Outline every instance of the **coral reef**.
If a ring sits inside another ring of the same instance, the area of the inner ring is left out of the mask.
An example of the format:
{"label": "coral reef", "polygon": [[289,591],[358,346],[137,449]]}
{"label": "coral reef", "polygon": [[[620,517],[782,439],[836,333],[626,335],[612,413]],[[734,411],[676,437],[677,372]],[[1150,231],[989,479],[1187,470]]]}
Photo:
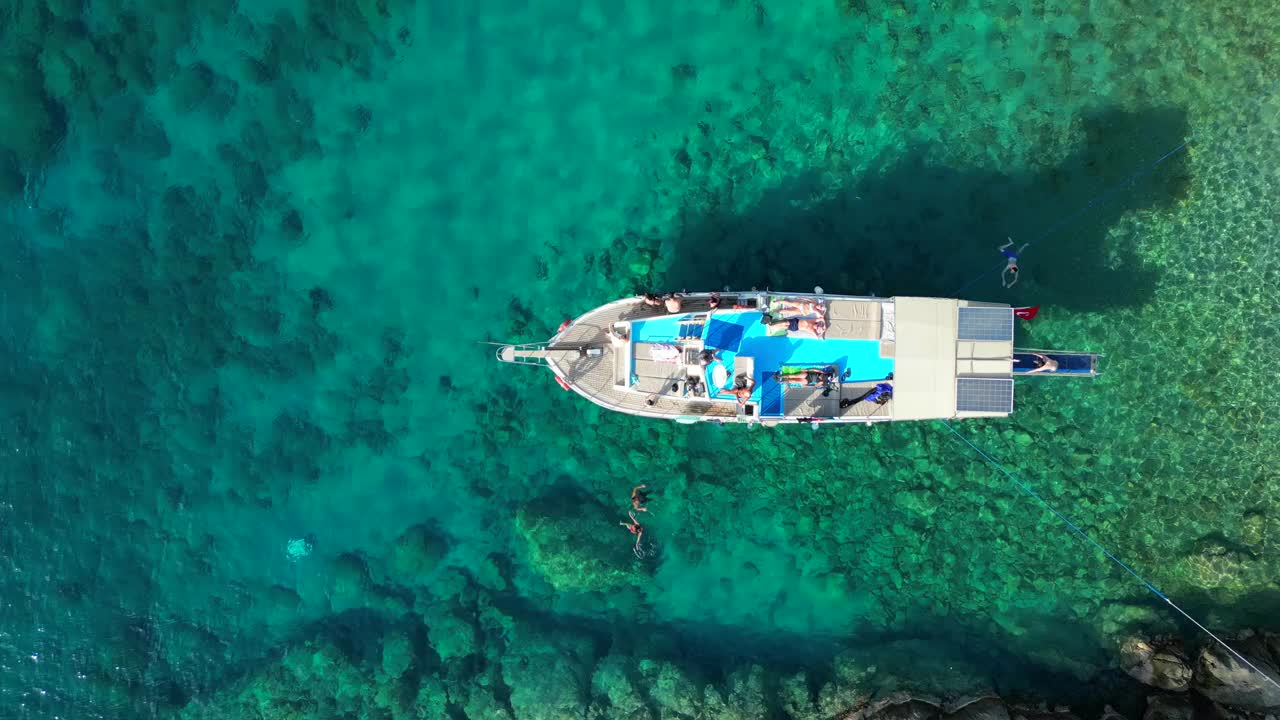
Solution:
{"label": "coral reef", "polygon": [[627,543],[624,529],[617,526],[616,514],[589,497],[555,494],[534,499],[520,507],[515,516],[515,532],[526,541],[530,567],[544,578],[556,591],[605,591],[643,582],[643,574],[635,572],[636,559]]}

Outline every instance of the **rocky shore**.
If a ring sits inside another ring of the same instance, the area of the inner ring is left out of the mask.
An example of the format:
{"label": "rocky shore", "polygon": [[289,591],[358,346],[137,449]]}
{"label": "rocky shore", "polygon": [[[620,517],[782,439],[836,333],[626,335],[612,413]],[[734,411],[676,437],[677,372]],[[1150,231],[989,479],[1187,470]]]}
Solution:
{"label": "rocky shore", "polygon": [[[1174,637],[1147,638],[1131,637],[1120,644],[1120,656],[1124,671],[1151,689],[1141,720],[1192,720],[1200,718],[1262,718],[1272,720],[1280,714],[1280,634],[1248,632],[1228,641],[1253,665],[1252,669],[1222,645],[1210,641],[1193,654],[1188,653],[1182,640]],[[994,695],[949,700],[901,692],[869,701],[838,716],[837,720],[1083,720],[1069,708],[1011,704]],[[1127,717],[1107,705],[1099,720],[1120,720]]]}

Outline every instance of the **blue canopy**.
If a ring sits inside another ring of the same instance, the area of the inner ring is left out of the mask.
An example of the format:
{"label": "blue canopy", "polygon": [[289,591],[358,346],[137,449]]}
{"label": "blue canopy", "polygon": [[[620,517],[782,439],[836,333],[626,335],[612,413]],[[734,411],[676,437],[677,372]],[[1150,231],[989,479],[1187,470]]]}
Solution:
{"label": "blue canopy", "polygon": [[707,347],[732,352],[737,352],[741,344],[745,328],[739,324],[712,319],[709,324],[703,344]]}

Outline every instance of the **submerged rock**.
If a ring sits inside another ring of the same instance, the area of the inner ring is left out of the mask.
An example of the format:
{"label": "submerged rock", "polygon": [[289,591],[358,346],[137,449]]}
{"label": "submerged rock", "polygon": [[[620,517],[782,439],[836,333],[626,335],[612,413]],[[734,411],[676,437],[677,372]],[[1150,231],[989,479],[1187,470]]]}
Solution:
{"label": "submerged rock", "polygon": [[1148,704],[1142,720],[1192,720],[1194,709],[1190,697],[1183,695],[1156,695],[1148,698]]}
{"label": "submerged rock", "polygon": [[1201,651],[1195,665],[1192,685],[1199,692],[1213,701],[1239,709],[1255,711],[1280,709],[1280,637],[1253,635],[1239,641],[1233,646],[1253,664],[1251,668],[1218,643],[1206,645]]}
{"label": "submerged rock", "polygon": [[516,530],[525,541],[529,565],[558,591],[588,592],[609,590],[636,583],[636,558],[632,549],[634,538],[618,525],[617,514],[589,497],[569,493],[545,496],[525,504],[516,514]]}
{"label": "submerged rock", "polygon": [[429,527],[421,524],[410,527],[397,539],[393,552],[393,567],[398,577],[402,582],[411,583],[421,582],[435,571],[449,550],[449,541],[444,535]]}
{"label": "submerged rock", "polygon": [[1105,705],[1099,720],[1128,720],[1125,716],[1116,711],[1111,705]]}
{"label": "submerged rock", "polygon": [[[622,717],[641,717],[646,711],[644,696],[632,678],[632,657],[612,654],[602,659],[597,665],[591,679],[591,689],[594,696],[605,701],[602,707],[615,708]],[[603,714],[603,708],[597,711]]]}
{"label": "submerged rock", "polygon": [[930,699],[914,697],[906,693],[898,692],[872,702],[863,709],[849,715],[849,720],[933,720],[941,717],[941,709],[938,703]]}
{"label": "submerged rock", "polygon": [[9,150],[24,172],[34,172],[48,162],[65,136],[67,126],[64,107],[47,93],[42,80],[42,71],[34,56],[13,52],[0,67],[0,130],[0,148]]}
{"label": "submerged rock", "polygon": [[1133,636],[1123,642],[1120,649],[1122,667],[1130,676],[1147,685],[1167,690],[1182,692],[1187,690],[1190,684],[1192,673],[1184,658],[1172,648],[1162,648],[1152,642]]}
{"label": "submerged rock", "polygon": [[1078,716],[1072,714],[1068,708],[1055,708],[1050,710],[1043,707],[1037,708],[1018,707],[1011,710],[1011,714],[1014,720],[1079,720]]}
{"label": "submerged rock", "polygon": [[907,702],[887,707],[873,716],[877,720],[932,720],[940,717],[940,712],[937,706],[921,700],[913,699]]}
{"label": "submerged rock", "polygon": [[1009,720],[1010,716],[1006,705],[997,697],[990,696],[977,698],[968,698],[958,701],[947,706],[945,716],[946,720]]}

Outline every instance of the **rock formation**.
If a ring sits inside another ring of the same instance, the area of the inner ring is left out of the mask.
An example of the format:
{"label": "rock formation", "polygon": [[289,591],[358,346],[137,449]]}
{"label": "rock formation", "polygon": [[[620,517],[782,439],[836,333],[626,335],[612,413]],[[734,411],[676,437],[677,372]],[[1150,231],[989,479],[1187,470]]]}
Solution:
{"label": "rock formation", "polygon": [[1218,643],[1207,644],[1201,649],[1195,664],[1192,686],[1199,693],[1219,704],[1248,711],[1272,711],[1280,709],[1280,636],[1266,634],[1246,636],[1232,646],[1248,659],[1254,667],[1250,667]]}
{"label": "rock formation", "polygon": [[1137,637],[1131,637],[1123,642],[1120,647],[1121,667],[1131,676],[1146,685],[1170,691],[1183,692],[1189,688],[1192,672],[1180,650],[1176,645],[1167,643],[1163,645]]}

